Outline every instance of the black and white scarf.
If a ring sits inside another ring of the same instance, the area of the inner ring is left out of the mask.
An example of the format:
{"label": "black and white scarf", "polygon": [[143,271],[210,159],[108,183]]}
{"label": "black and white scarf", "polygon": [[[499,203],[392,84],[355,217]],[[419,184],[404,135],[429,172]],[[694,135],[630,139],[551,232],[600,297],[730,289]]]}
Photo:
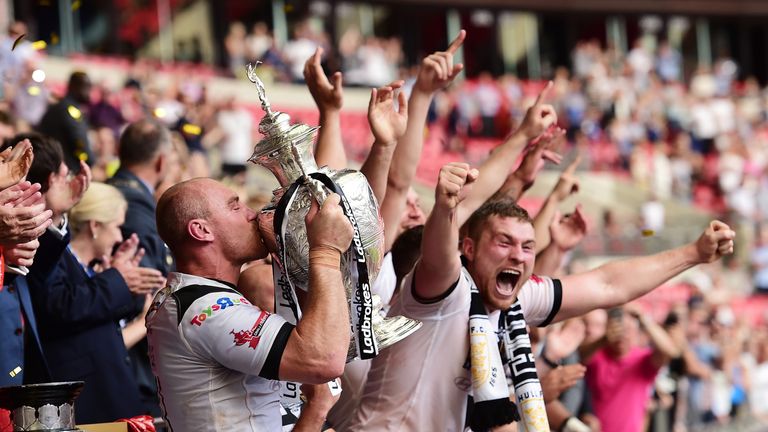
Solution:
{"label": "black and white scarf", "polygon": [[[495,427],[518,421],[525,432],[549,432],[542,389],[537,374],[529,336],[527,330],[522,308],[517,299],[509,309],[500,313],[498,336],[494,332],[480,294],[469,273],[463,268],[465,275],[471,283],[471,300],[469,320],[470,354],[469,354],[473,393],[473,405],[469,423],[474,432],[483,432]],[[511,401],[508,380],[512,381],[518,405]]]}

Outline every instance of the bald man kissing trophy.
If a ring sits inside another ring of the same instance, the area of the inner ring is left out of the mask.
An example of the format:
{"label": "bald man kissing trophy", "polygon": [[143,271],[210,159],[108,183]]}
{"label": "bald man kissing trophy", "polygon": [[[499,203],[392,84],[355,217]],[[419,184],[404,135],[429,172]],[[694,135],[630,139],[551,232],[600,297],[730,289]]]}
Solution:
{"label": "bald man kissing trophy", "polygon": [[[380,303],[378,296],[372,295],[370,286],[378,273],[383,255],[384,232],[377,201],[364,175],[357,171],[347,169],[335,171],[327,167],[318,168],[312,152],[314,135],[318,128],[299,123],[291,125],[290,118],[285,112],[273,111],[267,99],[264,85],[255,72],[255,66],[250,63],[247,67],[247,76],[256,86],[265,115],[259,124],[259,131],[264,137],[256,146],[250,161],[267,168],[277,179],[281,187],[274,191],[272,200],[259,215],[259,226],[266,244],[272,255],[276,313],[294,324],[301,319],[300,298],[308,286],[308,245],[304,219],[314,199],[321,205],[329,191],[340,195],[342,207],[354,230],[353,243],[342,257],[342,267],[350,312],[352,340],[347,361],[375,358],[379,351],[407,337],[421,326],[421,322],[401,316],[382,318],[379,313]],[[284,406],[293,404],[285,398],[292,397],[298,404],[298,394],[293,383],[285,383],[282,394]]]}

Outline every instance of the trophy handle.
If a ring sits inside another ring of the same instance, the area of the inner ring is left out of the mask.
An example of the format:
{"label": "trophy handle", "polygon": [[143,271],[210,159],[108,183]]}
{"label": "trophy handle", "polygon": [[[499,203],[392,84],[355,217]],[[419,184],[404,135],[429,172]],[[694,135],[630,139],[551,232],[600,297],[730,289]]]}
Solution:
{"label": "trophy handle", "polygon": [[303,180],[310,194],[319,205],[322,205],[329,195],[324,185],[320,181],[309,176],[305,171],[303,161],[296,144],[292,142],[291,147],[292,153],[301,171]]}

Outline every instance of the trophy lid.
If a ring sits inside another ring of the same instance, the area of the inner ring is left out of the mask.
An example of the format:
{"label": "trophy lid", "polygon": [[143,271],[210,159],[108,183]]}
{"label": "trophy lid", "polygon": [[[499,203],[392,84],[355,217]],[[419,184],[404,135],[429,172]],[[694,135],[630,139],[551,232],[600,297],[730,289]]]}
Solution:
{"label": "trophy lid", "polygon": [[319,127],[309,126],[301,123],[292,125],[290,121],[290,116],[283,112],[273,111],[266,95],[264,84],[256,74],[255,69],[261,62],[255,64],[249,63],[246,67],[248,79],[256,85],[262,108],[265,113],[259,124],[258,130],[265,137],[255,147],[254,152],[249,161],[258,163],[260,158],[274,155],[278,151],[291,151],[292,144],[299,143],[311,138]]}

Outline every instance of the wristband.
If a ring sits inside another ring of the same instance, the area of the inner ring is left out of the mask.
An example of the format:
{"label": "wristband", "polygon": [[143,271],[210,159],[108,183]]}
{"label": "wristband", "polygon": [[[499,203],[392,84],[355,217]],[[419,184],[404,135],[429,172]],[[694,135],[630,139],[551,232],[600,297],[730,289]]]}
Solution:
{"label": "wristband", "polygon": [[546,355],[545,350],[542,350],[541,354],[541,358],[547,366],[553,369],[559,368],[558,367],[562,365],[558,362],[555,362],[549,359]]}

